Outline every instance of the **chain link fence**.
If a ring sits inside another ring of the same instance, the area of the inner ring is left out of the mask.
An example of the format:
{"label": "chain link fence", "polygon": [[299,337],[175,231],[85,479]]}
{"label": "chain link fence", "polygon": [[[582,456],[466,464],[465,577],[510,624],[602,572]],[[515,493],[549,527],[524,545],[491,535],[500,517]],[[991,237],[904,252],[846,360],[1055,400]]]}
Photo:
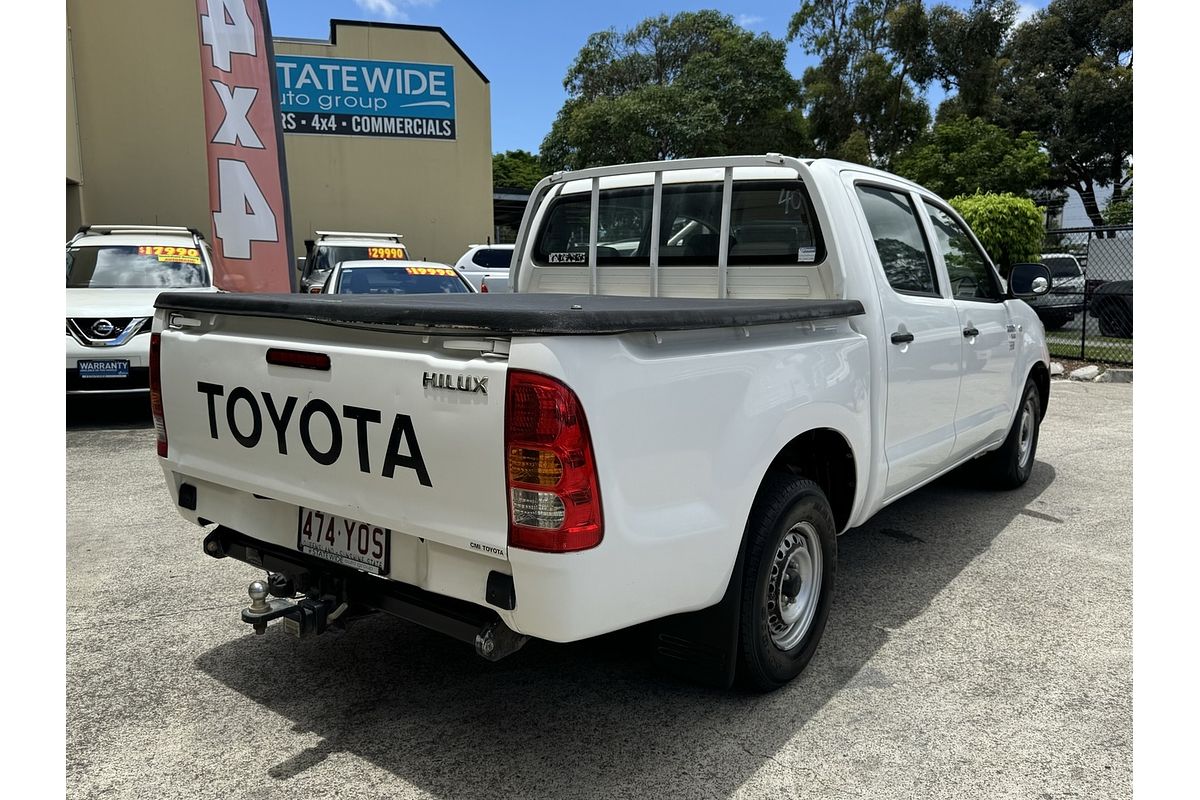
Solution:
{"label": "chain link fence", "polygon": [[1133,364],[1133,246],[1132,225],[1122,226],[1076,228],[1047,231],[1041,260],[1052,272],[1052,289],[1047,295],[1027,301],[1041,319],[1045,328],[1051,355],[1058,358],[1126,365]]}

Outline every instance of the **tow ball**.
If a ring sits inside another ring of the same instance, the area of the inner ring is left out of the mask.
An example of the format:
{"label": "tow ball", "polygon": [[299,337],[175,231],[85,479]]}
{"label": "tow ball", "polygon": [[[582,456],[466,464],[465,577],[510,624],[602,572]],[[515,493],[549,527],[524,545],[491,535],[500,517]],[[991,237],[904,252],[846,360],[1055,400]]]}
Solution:
{"label": "tow ball", "polygon": [[333,596],[307,597],[295,602],[282,598],[268,598],[270,590],[266,582],[257,580],[249,584],[248,593],[252,603],[240,613],[242,620],[253,627],[257,635],[264,634],[269,623],[280,618],[285,631],[299,638],[324,633],[330,623],[338,619],[349,608],[346,602],[339,603]]}

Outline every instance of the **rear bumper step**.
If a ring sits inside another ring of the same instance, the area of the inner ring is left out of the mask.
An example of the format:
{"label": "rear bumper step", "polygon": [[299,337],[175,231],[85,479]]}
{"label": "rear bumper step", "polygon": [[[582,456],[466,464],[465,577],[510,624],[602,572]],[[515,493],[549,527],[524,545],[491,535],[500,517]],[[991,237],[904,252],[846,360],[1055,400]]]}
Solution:
{"label": "rear bumper step", "polygon": [[494,611],[468,602],[432,593],[404,583],[379,578],[284,547],[261,541],[224,526],[219,526],[206,536],[203,546],[205,553],[215,558],[229,557],[286,577],[287,588],[308,596],[294,605],[285,599],[255,604],[242,612],[242,619],[261,633],[268,621],[279,618],[293,621],[292,630],[303,634],[324,632],[326,613],[345,605],[382,611],[473,645],[480,656],[493,661],[515,652],[529,639],[512,631]]}

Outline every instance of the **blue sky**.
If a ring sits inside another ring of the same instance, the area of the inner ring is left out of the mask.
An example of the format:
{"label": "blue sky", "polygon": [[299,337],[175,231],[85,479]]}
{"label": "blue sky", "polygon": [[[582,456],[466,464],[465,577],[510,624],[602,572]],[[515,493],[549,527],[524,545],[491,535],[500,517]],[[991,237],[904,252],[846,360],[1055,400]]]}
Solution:
{"label": "blue sky", "polygon": [[[536,153],[565,97],[561,80],[590,33],[613,26],[622,32],[648,16],[713,7],[736,18],[745,28],[782,38],[798,3],[775,0],[724,0],[720,2],[681,2],[669,0],[606,0],[597,4],[543,0],[512,0],[503,3],[484,0],[268,0],[273,35],[327,39],[330,18],[363,19],[441,26],[491,81],[493,152],[522,148]],[[815,60],[805,55],[797,44],[791,44],[786,65],[797,78]],[[1026,0],[1021,4],[1024,16],[1046,5],[1047,0]],[[943,95],[939,86],[932,86],[929,97],[934,109]],[[969,0],[949,0],[953,6],[970,6]]]}

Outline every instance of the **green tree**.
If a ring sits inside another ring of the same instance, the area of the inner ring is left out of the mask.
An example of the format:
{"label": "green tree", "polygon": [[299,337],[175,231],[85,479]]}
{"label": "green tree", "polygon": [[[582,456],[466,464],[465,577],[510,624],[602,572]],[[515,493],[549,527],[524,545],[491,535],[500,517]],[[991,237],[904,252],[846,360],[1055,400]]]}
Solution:
{"label": "green tree", "polygon": [[1123,200],[1122,176],[1133,148],[1132,111],[1133,72],[1132,61],[1132,0],[1054,0],[1015,31],[1005,53],[1007,60],[998,88],[999,120],[1011,131],[1033,131],[1051,157],[1050,188],[1069,188],[1078,194],[1093,225],[1104,225],[1105,219],[1096,199],[1096,188],[1113,185],[1113,203]]}
{"label": "green tree", "polygon": [[1041,212],[1031,200],[1008,193],[980,194],[955,196],[948,201],[968,224],[1003,275],[1007,276],[1012,264],[1038,261],[1045,236],[1044,222]]}
{"label": "green tree", "polygon": [[1024,132],[1014,137],[1003,129],[978,118],[970,119],[960,116],[939,123],[915,145],[895,160],[895,171],[945,197],[979,192],[1024,194],[1045,182],[1049,175],[1049,156],[1041,149],[1033,133]]}
{"label": "green tree", "polygon": [[1133,223],[1133,169],[1130,165],[1125,178],[1120,185],[1123,189],[1122,194],[1116,199],[1110,198],[1106,205],[1105,212],[1105,220],[1108,225],[1124,225]]}
{"label": "green tree", "polygon": [[804,0],[790,21],[786,39],[799,42],[806,52],[819,57],[819,64],[806,70],[802,79],[806,112],[818,154],[839,156],[856,155],[856,160],[888,168],[894,156],[913,143],[929,124],[929,109],[920,92],[932,73],[929,54],[927,23],[920,0]]}
{"label": "green tree", "polygon": [[980,117],[991,119],[996,111],[996,90],[1001,71],[1003,46],[1016,18],[1018,7],[1016,0],[974,0],[969,10],[961,10],[944,3],[930,8],[925,28],[928,35],[928,50],[925,62],[931,77],[939,81],[947,92],[954,91],[953,102],[948,108],[969,118]]}
{"label": "green tree", "polygon": [[772,151],[796,153],[809,150],[800,103],[799,86],[784,67],[786,45],[767,34],[756,35],[737,26],[731,17],[712,10],[651,17],[623,34],[611,29],[591,34],[563,80],[568,95],[541,147],[542,162],[547,168],[581,168],[597,164]]}
{"label": "green tree", "polygon": [[539,180],[549,174],[550,170],[544,169],[540,157],[527,151],[518,149],[493,154],[493,186],[531,190]]}

